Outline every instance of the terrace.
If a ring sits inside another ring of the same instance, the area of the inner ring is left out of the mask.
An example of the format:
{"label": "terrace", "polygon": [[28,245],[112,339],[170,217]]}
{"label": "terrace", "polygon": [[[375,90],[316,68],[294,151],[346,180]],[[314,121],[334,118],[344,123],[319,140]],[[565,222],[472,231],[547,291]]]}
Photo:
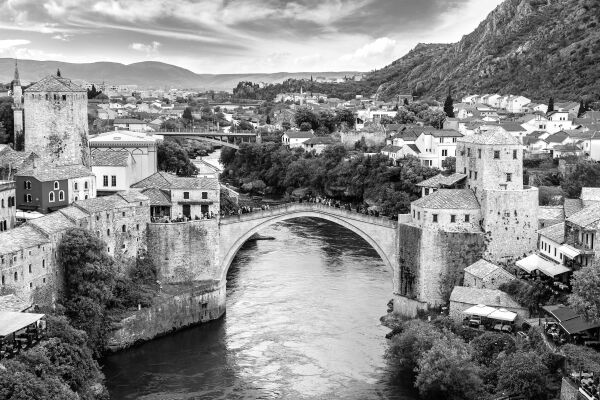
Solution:
{"label": "terrace", "polygon": [[0,360],[13,357],[23,350],[30,348],[40,342],[46,335],[46,325],[45,314],[40,314],[6,311],[0,312]]}

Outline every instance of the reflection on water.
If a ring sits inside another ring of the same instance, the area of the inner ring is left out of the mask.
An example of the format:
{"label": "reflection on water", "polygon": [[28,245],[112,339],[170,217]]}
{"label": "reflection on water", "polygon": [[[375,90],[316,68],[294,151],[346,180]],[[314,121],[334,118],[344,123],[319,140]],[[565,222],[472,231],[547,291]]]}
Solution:
{"label": "reflection on water", "polygon": [[228,277],[227,313],[224,319],[177,333],[112,356],[105,360],[105,370],[111,395],[116,399],[269,399],[274,398],[305,399],[395,399],[412,400],[417,398],[409,379],[391,371],[384,358],[386,329],[380,325],[379,318],[385,311],[392,289],[391,276],[374,250],[358,236],[334,224],[315,219],[300,219],[271,227],[260,234],[276,237],[273,241],[248,242],[240,251],[231,267]]}

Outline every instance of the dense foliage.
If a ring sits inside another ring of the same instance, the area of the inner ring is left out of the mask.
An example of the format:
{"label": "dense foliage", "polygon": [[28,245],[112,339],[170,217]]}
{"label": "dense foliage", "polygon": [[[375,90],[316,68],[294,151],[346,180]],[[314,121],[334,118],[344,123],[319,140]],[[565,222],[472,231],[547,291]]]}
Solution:
{"label": "dense foliage", "polygon": [[342,145],[331,146],[325,149],[322,154],[317,156],[299,149],[289,149],[277,143],[242,144],[239,150],[222,149],[221,160],[225,167],[225,176],[241,186],[250,182],[260,181],[266,192],[277,194],[292,193],[294,189],[307,189],[314,195],[322,195],[349,202],[364,202],[381,207],[383,214],[391,216],[408,212],[410,208],[410,202],[419,197],[420,192],[416,184],[439,173],[437,169],[422,166],[418,159],[408,158],[402,160],[398,166],[391,166],[389,159],[383,156],[364,157],[360,155],[351,156]]}
{"label": "dense foliage", "polygon": [[191,161],[187,152],[178,141],[172,140],[164,140],[159,143],[157,151],[158,166],[158,170],[174,173],[181,176],[190,176],[197,173],[197,169]]}
{"label": "dense foliage", "polygon": [[572,293],[569,297],[569,303],[575,307],[591,320],[600,321],[600,265],[596,262],[591,265],[583,267],[573,273],[572,282]]}
{"label": "dense foliage", "polygon": [[2,362],[4,368],[0,368],[0,398],[7,400],[40,400],[44,399],[67,400],[96,400],[108,398],[102,387],[103,375],[87,344],[87,338],[85,333],[70,326],[66,318],[47,315],[48,339],[34,347],[22,352],[13,359]]}

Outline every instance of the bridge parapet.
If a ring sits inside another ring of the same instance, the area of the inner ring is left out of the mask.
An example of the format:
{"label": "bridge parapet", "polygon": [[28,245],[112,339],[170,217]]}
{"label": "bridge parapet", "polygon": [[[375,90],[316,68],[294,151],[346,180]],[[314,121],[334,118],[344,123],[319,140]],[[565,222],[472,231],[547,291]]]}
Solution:
{"label": "bridge parapet", "polygon": [[298,212],[309,211],[321,213],[335,216],[350,220],[359,221],[385,227],[393,228],[397,228],[397,222],[388,218],[371,216],[319,203],[304,202],[302,203],[289,203],[272,207],[268,210],[264,210],[238,215],[221,217],[220,224],[228,224],[237,223],[261,219],[268,217],[274,217]]}

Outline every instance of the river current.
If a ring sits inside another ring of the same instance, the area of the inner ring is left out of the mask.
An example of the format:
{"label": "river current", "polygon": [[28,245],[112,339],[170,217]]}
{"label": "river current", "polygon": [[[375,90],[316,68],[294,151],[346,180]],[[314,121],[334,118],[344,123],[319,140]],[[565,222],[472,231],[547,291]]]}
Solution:
{"label": "river current", "polygon": [[380,325],[379,319],[384,313],[392,292],[391,273],[370,246],[354,233],[329,222],[316,219],[298,219],[275,225],[259,233],[264,236],[272,236],[276,240],[247,242],[240,251],[229,270],[227,288],[227,313],[222,319],[182,331],[107,357],[103,362],[109,390],[113,399],[385,399],[414,400],[418,398],[408,377],[397,373],[384,357],[388,329]]}

